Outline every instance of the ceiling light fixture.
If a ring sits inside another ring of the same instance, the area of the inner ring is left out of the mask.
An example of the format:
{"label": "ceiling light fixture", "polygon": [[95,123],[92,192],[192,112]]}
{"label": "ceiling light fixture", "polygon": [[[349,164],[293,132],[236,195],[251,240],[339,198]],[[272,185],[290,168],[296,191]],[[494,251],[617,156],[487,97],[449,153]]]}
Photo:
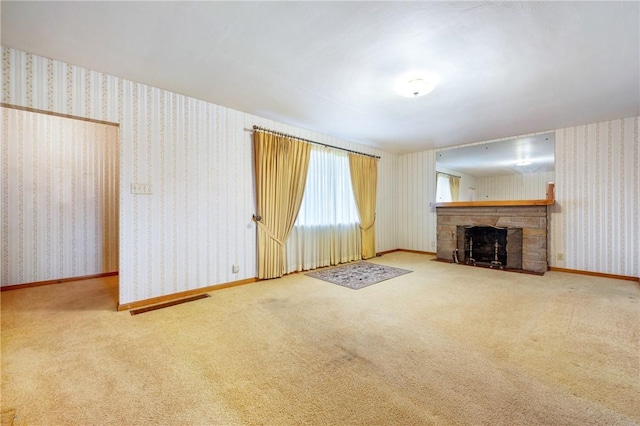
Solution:
{"label": "ceiling light fixture", "polygon": [[400,81],[398,84],[397,91],[400,95],[407,97],[413,98],[425,95],[429,93],[434,90],[436,82],[434,78],[414,77],[407,80]]}
{"label": "ceiling light fixture", "polygon": [[422,79],[414,79],[408,82],[408,90],[409,88],[411,94],[415,97],[417,97],[425,94],[426,90],[425,91],[426,86],[425,81]]}

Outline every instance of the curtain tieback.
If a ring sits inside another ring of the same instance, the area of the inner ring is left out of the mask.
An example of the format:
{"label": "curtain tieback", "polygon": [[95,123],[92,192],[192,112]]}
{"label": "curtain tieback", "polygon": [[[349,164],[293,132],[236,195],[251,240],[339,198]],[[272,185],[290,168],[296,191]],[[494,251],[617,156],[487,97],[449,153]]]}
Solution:
{"label": "curtain tieback", "polygon": [[366,231],[372,228],[375,224],[375,219],[371,224],[370,226],[366,227],[361,226],[361,225],[359,226],[362,231]]}
{"label": "curtain tieback", "polygon": [[260,228],[261,229],[273,240],[279,245],[284,248],[284,242],[277,238],[277,236],[264,224],[260,221],[254,219]]}

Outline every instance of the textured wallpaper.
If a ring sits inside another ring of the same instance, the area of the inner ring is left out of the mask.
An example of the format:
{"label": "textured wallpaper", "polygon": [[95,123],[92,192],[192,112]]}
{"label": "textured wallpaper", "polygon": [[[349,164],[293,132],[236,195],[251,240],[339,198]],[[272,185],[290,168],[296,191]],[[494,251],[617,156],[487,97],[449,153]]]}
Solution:
{"label": "textured wallpaper", "polygon": [[436,189],[435,184],[435,150],[430,150],[417,153],[404,155],[399,157],[398,188],[399,197],[397,230],[398,234],[398,247],[405,249],[430,252],[436,252],[436,215],[435,208],[430,207],[430,203],[435,202]]}
{"label": "textured wallpaper", "polygon": [[[640,240],[640,170],[638,124],[640,118],[634,117],[556,130],[556,205],[550,208],[551,218],[550,256],[552,265],[566,268],[609,273],[639,277]],[[558,254],[564,254],[564,261],[558,259]]]}
{"label": "textured wallpaper", "polygon": [[[636,277],[640,275],[638,260],[640,256],[640,172],[638,127],[639,117],[634,117],[555,130],[555,206],[550,207],[549,264],[556,267]],[[435,172],[435,150],[404,155],[399,158],[399,182],[401,197],[399,201],[399,247],[432,252],[432,244],[436,239],[436,211],[426,206],[436,198],[433,183]],[[557,260],[560,253],[565,260]]]}
{"label": "textured wallpaper", "polygon": [[[2,102],[10,104],[111,122],[120,124],[119,243],[120,303],[127,303],[186,290],[256,277],[256,229],[250,218],[255,211],[251,128],[254,124],[324,143],[380,155],[376,239],[378,252],[400,248],[435,252],[436,228],[435,210],[429,206],[435,193],[435,151],[396,156],[374,149],[268,120],[188,97],[16,50],[2,47]],[[559,202],[551,211],[550,262],[552,266],[624,275],[638,276],[639,237],[638,117],[564,129],[556,130],[556,198]],[[134,182],[152,184],[153,195],[132,195],[129,186]],[[6,146],[15,146],[15,140],[2,143],[2,158],[9,155]],[[7,264],[4,238],[1,265]],[[240,273],[232,273],[232,264],[240,265]],[[564,254],[565,261],[556,261],[558,252]],[[5,184],[2,195],[4,202],[9,188]],[[1,277],[7,277],[4,265]],[[15,161],[13,155],[5,161]]]}
{"label": "textured wallpaper", "polygon": [[118,270],[118,160],[119,143],[117,127],[7,108],[0,108],[2,115],[3,165],[2,242],[2,285],[51,280],[66,277],[84,276]]}
{"label": "textured wallpaper", "polygon": [[[119,255],[120,303],[127,303],[182,291],[256,277],[256,230],[251,219],[255,206],[251,128],[258,125],[320,142],[382,156],[379,165],[379,188],[376,234],[378,251],[397,248],[395,229],[396,219],[396,194],[395,181],[397,157],[374,149],[268,120],[188,97],[16,50],[2,47],[2,102],[120,124],[120,251]],[[132,195],[130,189],[131,183],[148,183],[152,185],[152,195]],[[240,265],[240,273],[232,273],[232,264]]]}

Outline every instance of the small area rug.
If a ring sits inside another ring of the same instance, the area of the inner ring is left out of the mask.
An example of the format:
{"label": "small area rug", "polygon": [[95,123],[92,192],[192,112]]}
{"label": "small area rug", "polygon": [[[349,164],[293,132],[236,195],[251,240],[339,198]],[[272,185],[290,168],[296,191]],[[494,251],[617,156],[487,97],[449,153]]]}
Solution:
{"label": "small area rug", "polygon": [[306,274],[311,277],[356,290],[365,287],[402,275],[412,272],[413,271],[366,262],[356,262],[358,263],[349,264]]}

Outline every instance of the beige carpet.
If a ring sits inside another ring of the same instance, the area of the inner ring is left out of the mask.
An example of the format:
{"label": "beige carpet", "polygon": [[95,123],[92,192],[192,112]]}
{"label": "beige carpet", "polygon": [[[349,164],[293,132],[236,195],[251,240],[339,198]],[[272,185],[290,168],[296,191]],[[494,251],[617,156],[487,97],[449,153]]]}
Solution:
{"label": "beige carpet", "polygon": [[407,253],[393,253],[373,261],[415,272],[355,291],[299,274],[211,293],[212,297],[134,316],[126,312],[115,312],[117,284],[114,278],[2,292],[2,411],[16,409],[14,425],[112,424],[275,425],[450,425],[622,425],[640,423],[639,286],[633,282],[550,272],[543,277],[433,262],[429,256]]}
{"label": "beige carpet", "polygon": [[6,410],[2,410],[0,420],[0,425],[5,426],[12,426],[14,421],[15,413],[15,409],[8,409]]}

